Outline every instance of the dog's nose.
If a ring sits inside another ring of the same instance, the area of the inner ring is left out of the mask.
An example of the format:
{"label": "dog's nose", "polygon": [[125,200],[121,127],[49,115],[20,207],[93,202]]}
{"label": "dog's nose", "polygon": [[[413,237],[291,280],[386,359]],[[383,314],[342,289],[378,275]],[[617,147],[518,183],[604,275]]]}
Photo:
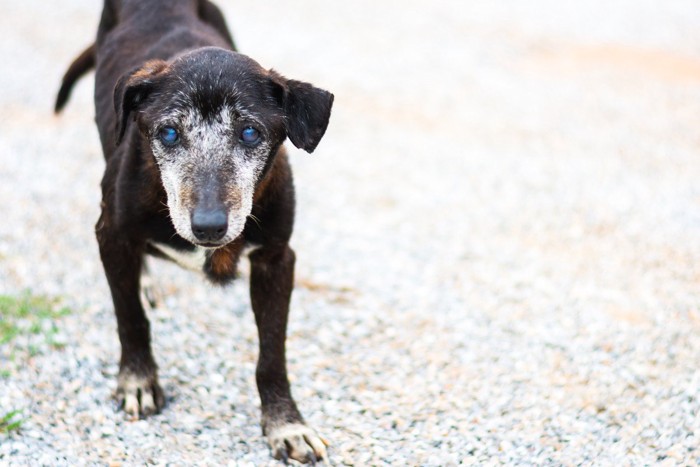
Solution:
{"label": "dog's nose", "polygon": [[227,231],[228,223],[228,219],[227,212],[223,209],[195,209],[191,218],[191,225],[194,236],[199,240],[203,242],[212,242],[217,241],[224,237]]}

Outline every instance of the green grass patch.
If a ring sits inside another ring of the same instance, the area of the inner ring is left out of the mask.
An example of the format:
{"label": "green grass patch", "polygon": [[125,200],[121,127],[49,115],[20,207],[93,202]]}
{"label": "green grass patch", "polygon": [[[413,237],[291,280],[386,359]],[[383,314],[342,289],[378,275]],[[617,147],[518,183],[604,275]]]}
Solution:
{"label": "green grass patch", "polygon": [[17,296],[13,296],[0,294],[0,378],[10,378],[14,372],[26,363],[28,359],[50,349],[60,348],[64,345],[58,338],[59,331],[56,323],[59,318],[69,314],[69,309],[59,306],[59,300],[39,295],[34,295],[26,291]]}
{"label": "green grass patch", "polygon": [[0,417],[0,433],[9,433],[14,431],[18,431],[21,425],[24,420],[18,417],[22,413],[18,410],[14,410]]}
{"label": "green grass patch", "polygon": [[[0,345],[10,343],[16,340],[19,336],[26,335],[43,336],[45,343],[52,347],[61,347],[60,343],[56,342],[55,338],[58,332],[55,320],[70,313],[67,308],[59,306],[58,300],[38,295],[32,295],[28,291],[18,296],[0,295]],[[28,348],[37,347],[37,343],[33,342]]]}
{"label": "green grass patch", "polygon": [[[59,300],[39,295],[33,295],[28,290],[16,296],[0,294],[0,378],[6,379],[11,378],[13,374],[27,364],[30,358],[50,348],[61,348],[64,344],[57,339],[59,334],[57,323],[59,318],[70,313],[66,307],[60,306]],[[20,430],[21,425],[24,421],[19,410],[15,410],[5,413],[0,412],[0,434],[6,434]]]}

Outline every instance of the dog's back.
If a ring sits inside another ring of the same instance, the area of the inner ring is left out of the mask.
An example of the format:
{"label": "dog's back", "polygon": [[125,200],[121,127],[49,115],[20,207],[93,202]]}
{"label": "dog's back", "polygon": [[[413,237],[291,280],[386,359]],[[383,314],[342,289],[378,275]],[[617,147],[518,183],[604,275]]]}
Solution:
{"label": "dog's back", "polygon": [[186,50],[204,46],[216,46],[232,50],[237,50],[220,9],[208,0],[105,0],[96,42],[87,47],[74,61],[65,74],[55,104],[55,112],[59,113],[68,102],[73,86],[86,73],[96,67],[96,82],[95,95],[97,122],[105,156],[109,157],[115,148],[114,133],[116,118],[111,97],[116,82],[121,75],[136,68],[150,58],[166,59]]}
{"label": "dog's back", "polygon": [[115,147],[115,137],[116,115],[114,111],[113,90],[119,77],[135,69],[148,60],[155,59],[167,60],[182,52],[200,47],[213,46],[234,50],[234,45],[226,27],[224,19],[217,7],[207,0],[105,0],[105,6],[98,30],[95,55],[96,69],[95,102],[98,128],[105,156],[109,158]]}

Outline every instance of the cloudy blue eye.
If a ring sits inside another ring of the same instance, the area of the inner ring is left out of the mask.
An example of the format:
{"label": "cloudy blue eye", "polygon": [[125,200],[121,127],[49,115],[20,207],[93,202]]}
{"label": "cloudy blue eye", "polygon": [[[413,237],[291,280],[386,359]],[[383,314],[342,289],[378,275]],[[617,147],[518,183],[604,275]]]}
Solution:
{"label": "cloudy blue eye", "polygon": [[250,144],[254,144],[258,142],[260,138],[260,134],[258,130],[252,127],[247,127],[242,130],[240,137],[240,140],[245,143]]}
{"label": "cloudy blue eye", "polygon": [[159,137],[163,144],[167,146],[171,146],[177,143],[179,139],[179,135],[176,129],[169,127],[163,127],[159,132]]}

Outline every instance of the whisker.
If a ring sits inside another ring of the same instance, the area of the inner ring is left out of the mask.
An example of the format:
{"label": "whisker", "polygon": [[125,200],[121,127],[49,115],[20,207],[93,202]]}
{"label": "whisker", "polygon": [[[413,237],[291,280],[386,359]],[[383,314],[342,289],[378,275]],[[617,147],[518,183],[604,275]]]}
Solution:
{"label": "whisker", "polygon": [[166,202],[160,201],[160,204],[163,206],[160,212],[167,211],[168,213],[169,218],[170,216],[169,208]]}
{"label": "whisker", "polygon": [[255,215],[251,213],[247,217],[253,220],[260,229],[262,230],[261,222]]}

